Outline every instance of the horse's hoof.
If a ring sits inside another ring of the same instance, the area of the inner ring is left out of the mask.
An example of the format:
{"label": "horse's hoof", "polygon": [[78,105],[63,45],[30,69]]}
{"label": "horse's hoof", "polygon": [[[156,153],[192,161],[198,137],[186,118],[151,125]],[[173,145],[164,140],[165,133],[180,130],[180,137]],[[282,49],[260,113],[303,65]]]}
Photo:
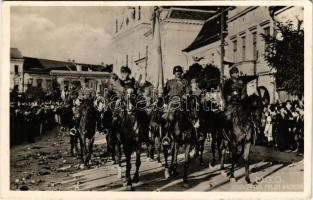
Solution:
{"label": "horse's hoof", "polygon": [[215,166],[215,161],[212,161],[210,165],[213,167]]}
{"label": "horse's hoof", "polygon": [[209,168],[213,168],[214,167],[210,162],[209,167]]}
{"label": "horse's hoof", "polygon": [[178,172],[177,171],[173,171],[172,174],[172,175],[175,179],[178,175]]}
{"label": "horse's hoof", "polygon": [[85,164],[80,164],[79,167],[81,170],[85,169],[86,165],[85,167]]}
{"label": "horse's hoof", "polygon": [[139,175],[134,175],[133,179],[133,183],[138,183],[139,181]]}
{"label": "horse's hoof", "polygon": [[230,181],[231,183],[235,183],[236,181],[236,180],[233,176],[231,179],[230,177]]}
{"label": "horse's hoof", "polygon": [[251,182],[250,178],[245,178],[245,180],[247,184],[251,184]]}
{"label": "horse's hoof", "polygon": [[119,167],[117,169],[117,178],[120,179],[122,178],[122,169],[123,168]]}
{"label": "horse's hoof", "polygon": [[184,182],[183,184],[184,188],[189,188],[190,186],[191,185],[187,182]]}
{"label": "horse's hoof", "polygon": [[126,187],[126,191],[133,191],[133,189],[131,185],[127,185]]}
{"label": "horse's hoof", "polygon": [[191,159],[195,157],[196,152],[194,148],[189,154],[189,155]]}
{"label": "horse's hoof", "polygon": [[166,168],[165,169],[164,175],[166,179],[170,178],[170,175],[169,170],[170,169]]}
{"label": "horse's hoof", "polygon": [[222,170],[220,174],[225,177],[227,177],[227,172],[226,174],[225,170]]}

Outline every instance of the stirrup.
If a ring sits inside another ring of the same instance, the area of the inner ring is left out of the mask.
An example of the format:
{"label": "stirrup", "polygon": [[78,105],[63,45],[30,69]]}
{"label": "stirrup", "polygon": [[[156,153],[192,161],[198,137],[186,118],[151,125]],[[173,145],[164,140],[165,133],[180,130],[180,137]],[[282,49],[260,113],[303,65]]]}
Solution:
{"label": "stirrup", "polygon": [[171,141],[169,137],[167,136],[165,136],[162,140],[162,145],[165,146],[169,146],[170,145],[170,141]]}

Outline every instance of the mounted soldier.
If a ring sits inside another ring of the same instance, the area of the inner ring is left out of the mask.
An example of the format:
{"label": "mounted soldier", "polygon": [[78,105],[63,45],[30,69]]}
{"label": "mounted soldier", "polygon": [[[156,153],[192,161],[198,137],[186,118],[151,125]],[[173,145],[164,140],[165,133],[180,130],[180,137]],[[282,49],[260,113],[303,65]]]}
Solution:
{"label": "mounted soldier", "polygon": [[180,99],[182,98],[186,98],[186,94],[189,93],[190,89],[188,83],[188,81],[182,77],[183,72],[183,68],[180,66],[175,66],[173,69],[173,73],[175,77],[175,78],[168,81],[167,82],[164,90],[164,94],[167,98],[167,102],[171,101],[171,97],[172,98],[176,96],[180,97]]}
{"label": "mounted soldier", "polygon": [[133,77],[130,77],[131,73],[131,71],[129,67],[127,66],[122,66],[121,69],[121,80],[120,78],[121,85],[124,89],[124,91],[128,89],[128,88],[132,88],[136,91],[138,83],[137,85],[137,83]]}
{"label": "mounted soldier", "polygon": [[234,66],[230,69],[229,74],[230,72],[230,79],[226,80],[223,91],[223,95],[225,100],[225,113],[227,120],[232,120],[234,114],[236,114],[236,108],[238,108],[238,106],[242,101],[243,100],[247,98],[246,84],[243,80],[239,78],[239,72],[238,68]]}

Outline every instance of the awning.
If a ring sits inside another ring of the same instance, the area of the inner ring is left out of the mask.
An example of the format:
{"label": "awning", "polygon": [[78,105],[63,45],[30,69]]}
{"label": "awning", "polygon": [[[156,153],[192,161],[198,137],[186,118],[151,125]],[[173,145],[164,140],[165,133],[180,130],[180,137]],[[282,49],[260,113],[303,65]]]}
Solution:
{"label": "awning", "polygon": [[[205,22],[202,28],[199,33],[195,39],[188,47],[181,51],[185,52],[189,52],[191,51],[199,48],[217,41],[220,40],[220,28],[221,30],[220,21],[220,15],[217,15]],[[225,30],[226,28],[226,16],[225,19],[224,24]]]}

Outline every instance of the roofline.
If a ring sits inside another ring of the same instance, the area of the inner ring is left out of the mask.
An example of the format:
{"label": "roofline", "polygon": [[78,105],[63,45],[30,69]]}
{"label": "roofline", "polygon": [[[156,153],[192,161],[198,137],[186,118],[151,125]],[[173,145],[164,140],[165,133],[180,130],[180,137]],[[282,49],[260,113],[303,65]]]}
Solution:
{"label": "roofline", "polygon": [[236,14],[227,20],[227,22],[229,22],[233,21],[242,16],[255,9],[259,7],[260,6],[249,6],[249,7]]}
{"label": "roofline", "polygon": [[208,13],[212,13],[217,12],[212,10],[209,11],[197,9],[187,8],[175,7],[171,7],[170,10],[175,10],[190,11],[201,12]]}
{"label": "roofline", "polygon": [[103,66],[98,64],[93,64],[79,63],[75,63],[77,62],[73,63],[68,61],[55,60],[51,59],[41,58],[32,57],[24,56],[23,59],[29,58],[34,59],[49,61],[59,62],[70,63],[78,65],[82,65],[97,66]]}
{"label": "roofline", "polygon": [[75,71],[57,70],[51,70],[49,74],[52,76],[65,76],[82,77],[102,77],[109,76],[112,74],[108,72],[89,71]]}
{"label": "roofline", "polygon": [[276,16],[285,11],[294,7],[295,6],[288,6],[284,7],[274,12],[275,17]]}

